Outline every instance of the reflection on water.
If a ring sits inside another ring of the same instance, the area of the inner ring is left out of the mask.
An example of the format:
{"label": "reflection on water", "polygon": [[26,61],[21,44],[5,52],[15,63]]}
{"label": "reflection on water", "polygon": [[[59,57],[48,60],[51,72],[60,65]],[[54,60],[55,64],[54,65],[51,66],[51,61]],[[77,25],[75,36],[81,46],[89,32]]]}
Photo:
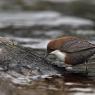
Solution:
{"label": "reflection on water", "polygon": [[85,94],[90,95],[94,95],[95,91],[94,92],[95,87],[94,89],[94,82],[95,84],[94,79],[89,78],[91,77],[82,76],[77,74],[78,75],[70,75],[72,74],[68,75],[69,76],[65,77],[66,82],[67,81],[66,85],[68,89],[67,90],[69,93],[69,95],[73,95],[71,94],[76,95],[87,95]]}
{"label": "reflection on water", "polygon": [[[5,94],[3,95],[15,95],[13,94],[18,95],[39,95],[37,94],[42,95],[94,95],[95,93],[95,79],[94,79],[90,77],[84,76],[86,75],[78,74],[70,73],[63,76],[64,77],[59,77],[55,76],[51,78],[47,78],[39,80],[37,80],[30,82],[30,84],[29,85],[25,84],[27,85],[22,85],[22,86],[11,83],[8,82],[3,80],[2,83],[0,83],[1,84],[0,87],[2,90],[2,92],[0,89],[0,92],[4,93],[2,94],[1,95]],[[6,85],[7,83],[7,87]],[[11,86],[11,90],[10,88]]]}

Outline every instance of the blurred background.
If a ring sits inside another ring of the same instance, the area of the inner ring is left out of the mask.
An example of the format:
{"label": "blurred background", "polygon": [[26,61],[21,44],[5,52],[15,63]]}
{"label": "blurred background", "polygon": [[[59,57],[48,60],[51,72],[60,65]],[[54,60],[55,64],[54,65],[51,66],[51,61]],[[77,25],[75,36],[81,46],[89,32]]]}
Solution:
{"label": "blurred background", "polygon": [[[7,37],[12,40],[17,42],[21,45],[25,47],[30,47],[36,49],[40,49],[45,50],[48,42],[52,39],[53,39],[64,36],[65,35],[73,35],[87,39],[93,43],[95,43],[95,0],[0,0],[0,36]],[[1,80],[0,85],[0,95],[95,95],[95,77],[94,78],[90,77],[85,77],[69,75],[70,76],[65,76],[63,80],[63,78],[58,78],[50,80],[52,81],[47,80],[34,82],[34,84],[32,84],[32,86],[24,88],[17,87],[17,89],[14,85],[6,84],[9,83],[4,81],[4,85]],[[91,68],[93,68],[92,70],[94,71],[93,65]],[[93,73],[92,75],[89,76],[93,76]],[[95,75],[95,71],[94,74]]]}
{"label": "blurred background", "polygon": [[95,36],[94,38],[95,33],[94,28],[95,30],[95,0],[0,0],[0,36],[5,36],[11,39],[15,40],[23,46],[28,47],[36,48],[41,49],[45,49],[48,42],[49,41],[52,39],[63,36],[64,35],[76,35],[82,37],[84,37],[94,42]]}

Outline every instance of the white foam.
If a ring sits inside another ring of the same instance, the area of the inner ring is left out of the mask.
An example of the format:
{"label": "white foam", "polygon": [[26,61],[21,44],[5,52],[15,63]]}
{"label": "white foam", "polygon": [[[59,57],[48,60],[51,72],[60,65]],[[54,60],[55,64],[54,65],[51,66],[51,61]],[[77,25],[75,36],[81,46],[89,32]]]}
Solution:
{"label": "white foam", "polygon": [[94,90],[91,88],[71,88],[70,91],[79,91],[86,92],[90,92]]}
{"label": "white foam", "polygon": [[42,25],[54,26],[65,25],[70,25],[74,27],[80,26],[83,25],[88,25],[93,26],[94,24],[94,22],[88,19],[84,19],[77,17],[71,16],[73,17],[69,16],[64,16],[57,12],[51,11],[42,11],[38,12],[25,12],[11,13],[12,12],[8,13],[0,13],[0,27],[4,27],[9,26],[11,25],[16,27],[27,26]]}
{"label": "white foam", "polygon": [[66,82],[65,85],[82,85],[78,83]]}
{"label": "white foam", "polygon": [[[46,39],[42,40],[44,39],[34,38],[27,38],[21,37],[23,38],[19,37],[9,37],[9,38],[18,42],[18,43],[21,42],[23,43],[24,42],[27,44],[20,44],[25,47],[36,48],[46,49],[47,45],[50,40],[51,39]],[[33,44],[30,43],[34,42],[33,43]]]}

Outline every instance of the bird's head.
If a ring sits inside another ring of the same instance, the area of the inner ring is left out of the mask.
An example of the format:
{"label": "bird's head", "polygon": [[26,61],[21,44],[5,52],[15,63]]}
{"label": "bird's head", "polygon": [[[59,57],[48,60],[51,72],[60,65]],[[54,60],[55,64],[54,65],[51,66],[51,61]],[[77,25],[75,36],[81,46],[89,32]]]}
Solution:
{"label": "bird's head", "polygon": [[48,43],[46,52],[45,59],[48,55],[53,54],[55,55],[56,54],[56,50],[60,49],[59,48],[59,45],[56,40],[53,40]]}

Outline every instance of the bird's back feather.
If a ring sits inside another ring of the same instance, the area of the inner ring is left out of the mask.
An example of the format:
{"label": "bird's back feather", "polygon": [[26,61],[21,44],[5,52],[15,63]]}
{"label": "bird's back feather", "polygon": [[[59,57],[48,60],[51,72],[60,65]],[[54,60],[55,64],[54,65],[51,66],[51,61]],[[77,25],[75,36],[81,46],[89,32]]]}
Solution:
{"label": "bird's back feather", "polygon": [[64,40],[63,45],[61,45],[60,50],[66,52],[76,52],[88,49],[92,48],[90,49],[95,48],[95,45],[85,40],[80,39],[75,37],[76,38],[69,39],[71,40],[67,39],[69,40]]}

